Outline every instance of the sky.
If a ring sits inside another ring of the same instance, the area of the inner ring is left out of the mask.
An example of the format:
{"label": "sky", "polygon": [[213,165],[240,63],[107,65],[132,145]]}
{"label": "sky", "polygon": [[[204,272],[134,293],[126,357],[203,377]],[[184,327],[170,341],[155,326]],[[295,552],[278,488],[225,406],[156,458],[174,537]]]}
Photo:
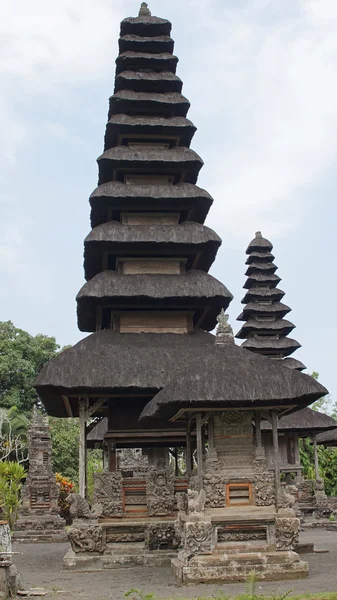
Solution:
{"label": "sky", "polygon": [[[337,109],[337,0],[169,0],[150,0],[151,13],[170,20],[179,63],[177,73],[184,82],[183,93],[191,102],[189,116],[198,129],[191,146],[205,161],[197,183],[215,198],[206,223],[224,239],[211,273],[226,284],[235,297],[228,310],[234,331],[241,326],[235,319],[241,311],[245,266],[245,249],[257,230],[272,241],[285,302],[293,309],[288,318],[297,325],[292,335],[303,347],[293,355],[307,365],[308,372],[319,371],[321,382],[329,389],[333,401],[337,400],[335,369],[337,328],[335,314],[337,291],[336,263]],[[0,4],[0,132],[0,320],[10,320],[33,335],[41,333],[55,337],[60,345],[73,344],[86,335],[77,330],[75,297],[83,282],[83,241],[90,229],[88,197],[97,185],[97,158],[102,152],[109,97],[113,92],[114,62],[118,52],[119,23],[122,18],[137,15],[140,3],[133,0],[13,0]]]}

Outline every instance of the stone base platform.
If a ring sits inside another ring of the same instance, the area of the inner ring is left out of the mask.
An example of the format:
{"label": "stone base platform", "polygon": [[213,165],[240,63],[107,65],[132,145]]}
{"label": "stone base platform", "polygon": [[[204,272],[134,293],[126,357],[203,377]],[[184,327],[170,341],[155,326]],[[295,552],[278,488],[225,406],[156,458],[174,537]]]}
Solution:
{"label": "stone base platform", "polygon": [[128,544],[118,543],[109,547],[104,554],[90,552],[76,553],[70,548],[63,559],[63,569],[80,572],[85,571],[101,571],[111,569],[145,566],[154,567],[170,566],[172,559],[177,555],[177,551],[171,550],[158,550],[150,551],[144,547],[144,543],[126,543]]}
{"label": "stone base platform", "polygon": [[260,551],[226,553],[214,552],[210,555],[195,556],[187,561],[176,558],[172,559],[172,568],[174,576],[182,583],[229,583],[246,581],[250,571],[254,570],[259,580],[271,581],[276,580],[287,580],[303,578],[307,577],[309,571],[307,563],[300,560],[298,554],[292,551],[265,551],[261,547]]}
{"label": "stone base platform", "polygon": [[48,516],[21,516],[15,524],[15,529],[12,537],[13,541],[20,542],[34,543],[39,542],[65,542],[68,540],[65,528],[65,521],[57,515],[52,515]]}

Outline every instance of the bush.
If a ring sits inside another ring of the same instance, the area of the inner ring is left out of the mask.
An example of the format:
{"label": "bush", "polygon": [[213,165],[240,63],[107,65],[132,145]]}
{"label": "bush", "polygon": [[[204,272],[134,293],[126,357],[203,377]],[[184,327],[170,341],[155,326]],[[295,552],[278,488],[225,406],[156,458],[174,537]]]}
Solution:
{"label": "bush", "polygon": [[9,526],[12,531],[14,524],[18,517],[21,504],[20,493],[22,482],[26,475],[24,467],[20,464],[14,461],[0,461],[0,506],[3,512],[5,519],[8,520]]}
{"label": "bush", "polygon": [[70,513],[70,506],[66,499],[69,494],[74,491],[75,487],[74,483],[68,478],[63,476],[59,473],[56,473],[55,478],[60,490],[59,499],[58,498],[59,513],[61,517],[65,519],[67,525],[70,525],[72,520]]}

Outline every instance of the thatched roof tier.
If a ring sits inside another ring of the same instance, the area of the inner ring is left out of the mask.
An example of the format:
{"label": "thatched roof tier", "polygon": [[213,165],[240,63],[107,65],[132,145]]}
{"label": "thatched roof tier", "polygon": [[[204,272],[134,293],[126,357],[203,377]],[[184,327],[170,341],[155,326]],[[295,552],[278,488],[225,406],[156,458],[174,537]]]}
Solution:
{"label": "thatched roof tier", "polygon": [[148,37],[169,36],[171,31],[171,23],[167,20],[152,16],[146,16],[142,15],[134,18],[130,17],[125,19],[121,22],[120,36],[122,37],[129,34],[140,36]]}
{"label": "thatched roof tier", "polygon": [[262,237],[261,232],[257,232],[255,237],[249,244],[246,251],[247,254],[250,254],[254,252],[271,252],[273,248],[273,246],[271,242],[265,238]]}
{"label": "thatched roof tier", "polygon": [[330,431],[326,431],[318,434],[317,437],[317,444],[323,445],[327,447],[333,447],[337,446],[337,429],[331,429]]}
{"label": "thatched roof tier", "polygon": [[132,70],[136,71],[142,69],[148,69],[162,71],[169,71],[175,74],[178,61],[177,57],[169,53],[163,53],[157,54],[141,52],[132,52],[128,51],[118,55],[116,62],[116,75],[126,70]]}
{"label": "thatched roof tier", "polygon": [[91,212],[91,226],[94,227],[113,218],[117,218],[121,211],[157,210],[163,212],[167,211],[180,213],[182,220],[192,220],[203,224],[213,201],[212,197],[204,190],[192,184],[184,183],[173,185],[128,185],[124,183],[114,181],[99,186],[90,196]]}
{"label": "thatched roof tier", "polygon": [[271,300],[277,302],[281,300],[285,293],[281,290],[277,288],[259,287],[254,287],[247,291],[241,303],[249,303],[252,301],[266,301]]}
{"label": "thatched roof tier", "polygon": [[267,285],[271,288],[276,287],[281,280],[281,278],[277,275],[263,271],[259,273],[251,273],[245,283],[243,287],[246,289],[250,289],[254,290],[254,286],[258,286],[261,284]]}
{"label": "thatched roof tier", "polygon": [[237,319],[239,321],[245,321],[255,316],[273,316],[277,318],[282,318],[291,311],[290,307],[280,302],[275,302],[267,305],[262,303],[254,302],[249,302],[244,308],[242,312]]}
{"label": "thatched roof tier", "polygon": [[97,306],[109,306],[115,310],[142,309],[151,307],[152,310],[170,310],[174,309],[195,311],[193,321],[203,329],[208,330],[213,329],[217,323],[216,318],[222,307],[226,310],[233,296],[225,286],[209,274],[202,271],[193,270],[177,275],[162,274],[136,275],[124,275],[111,270],[101,272],[84,284],[76,297],[77,301],[78,325],[80,331],[95,331]]}
{"label": "thatched roof tier", "polygon": [[277,270],[277,266],[271,262],[265,262],[267,263],[261,262],[254,262],[249,264],[247,269],[245,273],[248,276],[254,274],[260,274],[264,273],[273,274]]}
{"label": "thatched roof tier", "polygon": [[302,371],[306,369],[306,366],[300,361],[291,357],[287,357],[282,360],[282,364],[288,367],[289,368],[295,369],[299,371]]}
{"label": "thatched roof tier", "polygon": [[293,353],[297,349],[302,345],[292,338],[272,336],[272,331],[270,337],[262,335],[259,338],[258,336],[250,337],[241,345],[241,347],[254,352],[263,354],[267,356],[287,356]]}
{"label": "thatched roof tier", "polygon": [[181,93],[182,89],[182,82],[180,78],[171,72],[165,71],[160,72],[152,71],[138,71],[124,70],[115,78],[115,92],[122,90],[132,90],[137,92],[160,93]]}
{"label": "thatched roof tier", "polygon": [[266,252],[252,251],[248,256],[244,264],[248,264],[262,262],[266,262],[266,261],[271,263],[274,259],[274,255],[267,251]]}
{"label": "thatched roof tier", "polygon": [[95,448],[95,443],[103,443],[104,437],[108,430],[108,419],[109,418],[105,417],[100,420],[94,424],[94,425],[91,429],[87,434],[86,439],[88,448]]}
{"label": "thatched roof tier", "polygon": [[280,335],[288,335],[296,326],[292,323],[284,319],[265,320],[261,321],[256,319],[250,319],[244,324],[240,330],[236,335],[236,338],[243,339],[247,338],[250,334],[259,333],[267,333],[268,331],[273,332]]}
{"label": "thatched roof tier", "polygon": [[[159,391],[171,380],[177,380],[178,375],[192,372],[196,368],[201,377],[205,370],[211,365],[221,369],[226,365],[229,383],[228,394],[232,393],[232,387],[244,380],[247,392],[245,399],[251,402],[258,397],[259,389],[264,396],[274,402],[276,395],[282,400],[290,398],[296,402],[299,396],[305,405],[311,401],[304,395],[309,393],[314,395],[313,401],[327,393],[326,389],[313,379],[286,368],[267,358],[250,353],[233,344],[215,345],[213,335],[199,330],[183,335],[166,333],[162,334],[121,334],[111,330],[101,330],[85,338],[72,347],[62,352],[43,367],[34,384],[49,414],[56,416],[67,416],[61,396],[66,395],[70,401],[74,416],[78,415],[77,401],[72,402],[72,397],[79,396],[87,397],[99,394],[110,395],[124,393],[138,395],[143,391]],[[210,388],[219,378],[215,376]],[[255,382],[260,382],[256,392]]]}
{"label": "thatched roof tier", "polygon": [[250,408],[267,406],[290,407],[301,406],[305,407],[316,399],[326,394],[327,390],[311,377],[284,367],[266,357],[248,352],[232,343],[228,343],[221,345],[215,345],[214,349],[205,356],[202,361],[196,361],[195,365],[181,376],[175,376],[146,406],[142,412],[140,419],[151,418],[163,418],[170,419],[182,409],[199,411],[218,410],[222,408]]}
{"label": "thatched roof tier", "polygon": [[173,39],[169,36],[146,37],[132,34],[129,34],[119,38],[119,50],[121,54],[128,51],[138,52],[155,53],[173,53],[174,45]]}
{"label": "thatched roof tier", "polygon": [[[279,418],[278,428],[279,432],[291,432],[298,433],[302,437],[306,437],[314,433],[318,433],[324,431],[332,431],[337,435],[337,422],[331,417],[325,414],[307,407]],[[261,429],[265,431],[272,431],[272,424],[264,420],[261,423]]]}
{"label": "thatched roof tier", "polygon": [[130,225],[122,224],[118,221],[109,221],[99,226],[95,227],[85,239],[84,266],[86,280],[90,279],[102,270],[102,259],[103,253],[111,254],[115,257],[122,256],[173,257],[186,257],[186,269],[192,268],[208,271],[215,258],[218,249],[221,244],[221,239],[213,230],[197,223],[185,221],[177,225]]}
{"label": "thatched roof tier", "polygon": [[[156,173],[158,175],[168,174],[173,175],[178,182],[184,181],[195,184],[197,180],[199,172],[203,164],[202,159],[193,150],[183,147],[177,147],[169,149],[157,149],[145,148],[140,150],[125,146],[119,146],[106,150],[97,160],[99,167],[99,185],[115,179],[124,178],[125,170],[129,173],[144,174]],[[114,178],[114,172],[117,173]]]}
{"label": "thatched roof tier", "polygon": [[108,117],[110,119],[112,115],[124,113],[136,114],[148,114],[153,116],[170,117],[177,116],[186,117],[190,104],[185,97],[178,93],[156,93],[138,92],[130,90],[120,90],[113,95],[110,99],[110,105]]}
{"label": "thatched roof tier", "polygon": [[127,134],[130,141],[132,135],[138,136],[134,140],[139,140],[139,135],[146,137],[154,135],[158,136],[162,136],[163,140],[173,142],[178,141],[178,145],[189,147],[196,128],[193,123],[184,117],[173,117],[169,118],[146,116],[133,116],[121,114],[117,114],[112,116],[107,124],[105,138],[105,150],[118,144],[120,138]]}

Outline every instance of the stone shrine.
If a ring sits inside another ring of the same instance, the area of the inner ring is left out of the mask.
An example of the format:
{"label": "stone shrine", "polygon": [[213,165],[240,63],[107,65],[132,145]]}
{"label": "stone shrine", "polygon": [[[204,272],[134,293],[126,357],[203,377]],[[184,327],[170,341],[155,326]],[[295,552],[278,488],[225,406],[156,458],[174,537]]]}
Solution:
{"label": "stone shrine", "polygon": [[22,504],[19,519],[15,522],[13,540],[30,542],[41,541],[62,541],[66,540],[65,522],[59,515],[58,503],[59,491],[51,465],[51,456],[52,450],[50,432],[47,417],[40,415],[34,406],[32,422],[28,432],[28,446],[29,468],[25,484],[22,489]]}
{"label": "stone shrine", "polygon": [[[294,551],[300,526],[292,508],[294,496],[281,486],[278,453],[278,417],[305,407],[328,392],[321,384],[278,360],[236,345],[226,312],[232,296],[224,284],[208,274],[222,240],[204,224],[213,200],[207,192],[196,185],[203,160],[189,147],[197,128],[187,118],[189,102],[182,94],[182,82],[177,75],[170,21],[153,16],[144,2],[137,17],[122,20],[114,92],[110,99],[103,154],[98,158],[99,172],[98,186],[91,195],[91,230],[84,242],[84,269],[86,281],[77,296],[78,327],[90,335],[46,364],[34,384],[48,413],[60,417],[80,417],[79,488],[83,503],[86,492],[86,424],[93,416],[107,419],[103,442],[107,450],[106,471],[95,476],[94,504],[90,510],[82,505],[78,519],[68,531],[71,546],[64,559],[65,569],[95,570],[135,565],[170,565],[180,581],[242,581],[253,568],[261,579],[294,578],[307,575],[308,567]],[[118,452],[138,448],[148,455],[148,465],[145,471],[118,469]],[[268,464],[262,444],[261,420],[271,423],[274,461]],[[169,451],[183,447],[186,469],[182,475],[169,464]],[[268,291],[263,280],[259,297],[282,297],[283,292]],[[276,323],[275,330],[286,332],[291,324]],[[261,279],[253,264],[251,282]],[[272,344],[280,357],[277,332]],[[266,270],[272,274],[276,267],[267,265]],[[217,336],[210,334],[218,322]]]}

